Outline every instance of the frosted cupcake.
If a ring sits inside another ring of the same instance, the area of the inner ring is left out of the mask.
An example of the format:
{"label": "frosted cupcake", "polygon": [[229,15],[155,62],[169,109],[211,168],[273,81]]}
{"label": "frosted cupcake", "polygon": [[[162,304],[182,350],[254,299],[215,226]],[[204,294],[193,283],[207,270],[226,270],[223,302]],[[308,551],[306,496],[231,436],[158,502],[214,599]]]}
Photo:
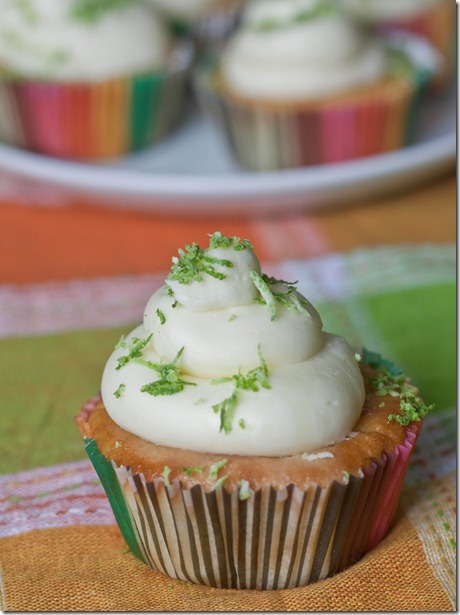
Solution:
{"label": "frosted cupcake", "polygon": [[26,2],[2,0],[0,26],[0,141],[55,156],[90,159],[120,155],[155,142],[166,135],[176,123],[182,98],[182,86],[191,61],[190,47],[185,43],[177,44],[171,39],[166,27],[150,6],[135,0],[100,2],[96,0],[30,0]]}
{"label": "frosted cupcake", "polygon": [[324,0],[254,0],[246,8],[241,26],[224,47],[220,55],[208,59],[197,76],[197,88],[204,109],[216,118],[236,156],[243,165],[254,170],[270,170],[343,161],[397,149],[411,140],[420,92],[429,75],[436,67],[434,54],[428,50],[414,58],[409,47],[403,49],[393,41],[372,38],[338,10],[337,3]]}
{"label": "frosted cupcake", "polygon": [[376,354],[365,353],[359,358],[342,337],[324,332],[320,316],[311,303],[298,292],[294,284],[264,275],[249,241],[214,233],[205,251],[195,244],[180,251],[164,284],[146,304],[143,324],[119,341],[103,372],[101,394],[86,404],[77,419],[89,455],[101,479],[122,532],[133,553],[153,569],[184,581],[225,588],[279,589],[305,585],[331,575],[354,563],[386,535],[393,517],[412,450],[426,408],[403,374]]}
{"label": "frosted cupcake", "polygon": [[340,0],[344,8],[352,15],[366,24],[379,28],[384,31],[395,28],[419,35],[427,39],[439,52],[444,60],[443,75],[444,80],[452,74],[456,50],[456,4],[451,0]]}

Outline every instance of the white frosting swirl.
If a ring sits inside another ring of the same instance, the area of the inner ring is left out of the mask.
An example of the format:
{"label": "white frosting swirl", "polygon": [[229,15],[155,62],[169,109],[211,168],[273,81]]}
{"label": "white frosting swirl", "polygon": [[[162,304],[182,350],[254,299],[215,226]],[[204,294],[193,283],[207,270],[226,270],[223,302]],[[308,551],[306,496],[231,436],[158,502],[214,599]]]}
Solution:
{"label": "white frosting swirl", "polygon": [[58,80],[59,81],[98,80],[161,68],[165,65],[170,43],[168,31],[152,8],[142,3],[128,2],[91,13],[84,10],[84,0],[0,0],[0,70],[26,77]]}
{"label": "white frosting swirl", "polygon": [[316,13],[319,0],[252,0],[248,5],[244,14],[243,25],[230,40],[222,53],[222,72],[225,80],[231,90],[241,95],[269,100],[295,100],[331,94],[356,86],[376,81],[385,73],[386,55],[381,45],[367,39],[353,23],[336,10]]}
{"label": "white frosting swirl", "polygon": [[[202,280],[185,283],[179,279],[167,279],[167,284],[174,289],[174,298],[166,286],[154,293],[146,307],[144,321],[111,355],[104,370],[101,390],[105,406],[112,419],[123,428],[156,444],[204,452],[274,456],[290,455],[310,451],[341,440],[350,432],[360,416],[364,399],[364,385],[353,351],[342,338],[323,332],[321,320],[315,309],[286,283],[263,278],[272,293],[284,293],[272,306],[267,295],[258,291],[254,283],[261,268],[251,247],[238,251],[232,246],[204,251],[207,256],[232,262],[232,267],[215,265],[213,272],[227,272],[228,276],[220,280],[207,273],[202,274]],[[173,394],[155,396],[145,390],[145,385],[161,382],[158,365],[175,364],[174,378],[169,383],[179,381],[179,390]],[[264,374],[255,387],[238,385],[234,376],[249,377],[252,369]],[[234,404],[226,429],[221,429],[221,403],[233,396]],[[129,360],[124,359],[139,341],[146,345]]]}
{"label": "white frosting swirl", "polygon": [[343,7],[355,16],[370,22],[395,20],[404,19],[414,16],[433,6],[451,0],[339,0]]}

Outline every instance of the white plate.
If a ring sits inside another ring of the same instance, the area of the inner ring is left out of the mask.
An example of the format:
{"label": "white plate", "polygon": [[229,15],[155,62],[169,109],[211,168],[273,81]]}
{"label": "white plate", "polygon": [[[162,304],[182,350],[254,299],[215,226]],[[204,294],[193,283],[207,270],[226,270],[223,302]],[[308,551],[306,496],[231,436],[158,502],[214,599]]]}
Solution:
{"label": "white plate", "polygon": [[423,105],[415,143],[399,151],[348,162],[275,172],[255,173],[242,170],[232,159],[218,131],[208,120],[193,112],[180,129],[166,141],[154,147],[132,155],[100,164],[84,164],[42,156],[0,144],[0,168],[36,187],[81,194],[100,201],[104,205],[141,209],[153,212],[182,215],[234,214],[252,216],[256,214],[288,212],[349,204],[364,199],[369,199],[428,182],[446,173],[454,167],[456,150],[456,88],[452,88],[442,94],[431,94]]}

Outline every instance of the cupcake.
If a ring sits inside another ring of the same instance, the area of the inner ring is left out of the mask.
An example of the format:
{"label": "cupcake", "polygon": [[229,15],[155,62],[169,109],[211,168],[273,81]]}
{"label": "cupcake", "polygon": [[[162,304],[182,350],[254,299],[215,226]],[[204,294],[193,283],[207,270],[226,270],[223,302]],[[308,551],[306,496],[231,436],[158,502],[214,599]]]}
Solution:
{"label": "cupcake", "polygon": [[245,0],[150,0],[151,4],[160,12],[178,34],[192,36],[200,46],[218,41],[225,37],[237,23],[240,10]]}
{"label": "cupcake", "polygon": [[148,299],[142,324],[118,342],[105,367],[100,394],[88,402],[76,418],[88,454],[101,479],[122,532],[132,552],[154,570],[184,581],[221,588],[250,589],[281,589],[305,585],[337,573],[358,560],[385,536],[393,518],[413,447],[427,408],[402,372],[376,354],[365,352],[358,356],[342,337],[323,331],[320,316],[310,302],[297,291],[295,284],[264,275],[250,242],[216,232],[205,250],[193,244],[178,252],[163,286]]}
{"label": "cupcake", "polygon": [[415,51],[407,41],[381,39],[369,35],[339,10],[337,3],[326,0],[252,0],[244,12],[241,25],[218,54],[208,55],[197,74],[196,85],[203,108],[216,119],[240,163],[251,170],[270,170],[337,162],[376,154],[401,147],[411,140],[420,93],[431,72],[436,68],[434,51],[420,54],[420,44]]}
{"label": "cupcake", "polygon": [[406,31],[423,37],[427,40],[437,49],[444,61],[443,70],[437,82],[445,81],[453,72],[456,50],[456,4],[451,0],[340,0],[344,8],[352,15],[364,23],[382,30],[395,29]]}
{"label": "cupcake", "polygon": [[2,0],[0,7],[0,114],[0,140],[8,144],[59,157],[89,159],[117,156],[148,145],[164,137],[176,124],[182,99],[182,87],[191,62],[191,50],[187,42],[174,42],[163,22],[150,6],[138,0],[110,2],[95,0],[29,0],[25,2]]}

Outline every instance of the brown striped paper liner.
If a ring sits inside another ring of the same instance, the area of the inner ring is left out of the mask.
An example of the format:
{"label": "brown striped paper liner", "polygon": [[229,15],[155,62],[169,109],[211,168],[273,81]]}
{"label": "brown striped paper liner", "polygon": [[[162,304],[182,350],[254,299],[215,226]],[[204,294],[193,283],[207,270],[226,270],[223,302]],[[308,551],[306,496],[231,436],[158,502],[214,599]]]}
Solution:
{"label": "brown striped paper liner", "polygon": [[176,127],[182,113],[184,100],[184,90],[193,58],[193,47],[187,40],[178,41],[171,53],[166,70],[120,77],[94,82],[60,82],[33,80],[17,78],[0,78],[0,140],[10,145],[59,157],[88,160],[119,156],[152,144],[162,139]]}
{"label": "brown striped paper liner", "polygon": [[[392,452],[386,453],[343,483],[333,481],[325,487],[313,484],[304,490],[292,484],[278,490],[268,485],[250,493],[249,499],[239,499],[238,491],[228,492],[224,486],[208,493],[198,484],[186,489],[178,480],[166,487],[163,477],[146,482],[144,475],[109,461],[100,454],[93,438],[86,438],[87,451],[102,481],[124,536],[134,553],[154,570],[183,581],[222,588],[247,589],[282,589],[303,586],[330,576],[353,564],[378,543],[387,533],[394,515],[405,475],[421,423],[415,423],[407,428],[405,441]],[[83,418],[96,405],[93,399],[83,410]],[[80,427],[84,431],[82,417]]]}
{"label": "brown striped paper liner", "polygon": [[[389,80],[368,89],[359,97],[314,102],[308,101],[294,105],[272,104],[247,101],[228,94],[219,82],[217,59],[211,57],[196,71],[194,83],[198,99],[202,108],[220,127],[235,157],[243,166],[255,171],[266,171],[340,162],[383,153],[400,148],[412,141],[421,95],[425,86],[431,77],[438,61],[436,53],[425,43],[425,56],[422,62],[418,53],[415,59],[417,64],[413,76]],[[392,46],[397,48],[401,46],[400,36],[395,32],[390,42]],[[412,41],[405,40],[404,44],[408,51],[415,47],[416,41],[413,36]],[[417,38],[417,46],[424,42]]]}

